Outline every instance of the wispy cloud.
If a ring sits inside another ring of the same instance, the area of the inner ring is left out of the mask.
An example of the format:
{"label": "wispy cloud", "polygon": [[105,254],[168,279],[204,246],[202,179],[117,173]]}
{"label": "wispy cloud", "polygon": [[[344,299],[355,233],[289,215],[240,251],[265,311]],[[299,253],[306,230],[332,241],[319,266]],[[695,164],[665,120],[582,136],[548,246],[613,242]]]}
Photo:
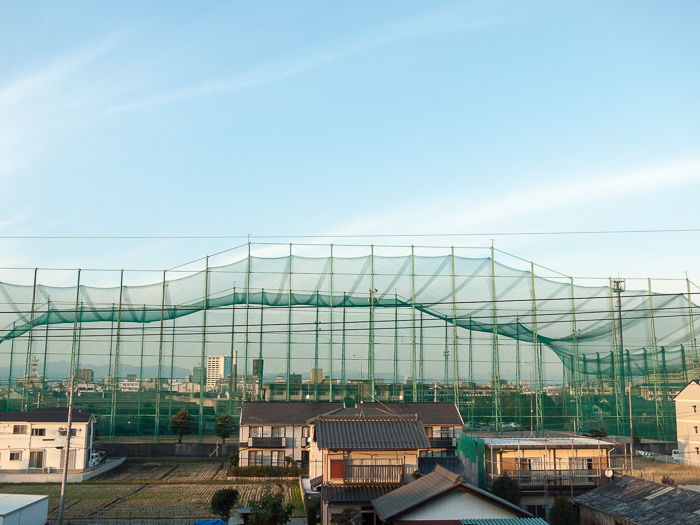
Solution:
{"label": "wispy cloud", "polygon": [[380,27],[352,38],[334,42],[324,45],[322,50],[269,63],[228,78],[207,81],[157,96],[138,101],[112,106],[107,112],[114,113],[142,110],[153,106],[244,89],[259,85],[275,82],[313,70],[335,61],[372,48],[426,35],[491,25],[513,19],[519,16],[514,10],[506,18],[501,14],[498,18],[491,16],[479,4],[441,10],[424,16],[405,20],[392,24]]}

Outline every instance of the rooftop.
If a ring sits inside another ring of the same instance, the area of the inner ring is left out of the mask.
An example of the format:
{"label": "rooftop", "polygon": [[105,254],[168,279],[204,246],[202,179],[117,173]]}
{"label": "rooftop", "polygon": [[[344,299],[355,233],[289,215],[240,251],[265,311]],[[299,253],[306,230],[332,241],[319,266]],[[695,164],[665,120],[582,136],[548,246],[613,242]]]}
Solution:
{"label": "rooftop", "polygon": [[595,509],[622,519],[630,521],[639,525],[700,525],[700,493],[684,489],[627,476],[613,479],[608,483],[574,498],[577,504]]}
{"label": "rooftop", "polygon": [[500,507],[505,508],[521,516],[532,516],[522,509],[486,491],[464,483],[462,477],[438,465],[433,472],[372,501],[375,510],[383,521],[392,519],[440,495],[456,489],[471,493]]}
{"label": "rooftop", "polygon": [[573,437],[569,438],[559,437],[551,438],[484,438],[484,446],[496,449],[541,449],[548,448],[552,449],[583,448],[613,448],[618,447],[616,443],[599,440],[591,438]]}
{"label": "rooftop", "polygon": [[347,450],[407,450],[428,449],[430,445],[422,421],[416,416],[378,415],[369,416],[365,414],[345,415],[344,409],[337,415],[333,413],[320,416],[314,421],[315,426],[314,439],[320,449]]}
{"label": "rooftop", "polygon": [[323,402],[319,403],[297,402],[244,402],[241,409],[240,425],[300,425],[304,424],[309,420],[322,414],[344,408],[344,402],[337,403]]}
{"label": "rooftop", "polygon": [[[40,423],[67,423],[68,419],[68,408],[44,408],[26,412],[15,411],[7,412],[0,412],[0,422],[17,422]],[[74,408],[72,415],[73,422],[78,423],[88,423],[93,416],[91,412],[83,412]]]}
{"label": "rooftop", "polygon": [[457,407],[454,403],[435,403],[431,402],[411,403],[388,403],[363,403],[364,409],[372,408],[376,408],[396,414],[409,415],[416,414],[423,422],[427,426],[457,426],[462,427],[464,423]]}
{"label": "rooftop", "polygon": [[511,518],[513,519],[505,518],[506,519],[498,518],[493,518],[489,519],[469,519],[461,520],[462,525],[548,525],[547,522],[540,518]]}
{"label": "rooftop", "polygon": [[357,503],[364,502],[369,503],[370,501],[397,489],[399,485],[393,486],[359,486],[355,487],[323,484],[321,492],[323,501],[331,503]]}
{"label": "rooftop", "polygon": [[433,472],[438,465],[453,473],[463,477],[465,477],[464,465],[458,456],[448,456],[446,457],[418,457],[418,462],[417,469],[419,474],[424,476]]}
{"label": "rooftop", "polygon": [[48,504],[49,495],[33,495],[11,494],[0,494],[0,517],[3,518],[23,508],[40,501],[46,499]]}

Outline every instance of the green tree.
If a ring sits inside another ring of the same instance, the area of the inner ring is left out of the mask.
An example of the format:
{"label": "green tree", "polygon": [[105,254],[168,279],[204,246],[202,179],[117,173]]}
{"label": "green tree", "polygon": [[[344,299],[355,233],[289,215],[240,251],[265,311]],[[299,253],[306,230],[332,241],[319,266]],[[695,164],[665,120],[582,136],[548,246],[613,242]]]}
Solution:
{"label": "green tree", "polygon": [[210,504],[211,510],[225,521],[228,521],[230,517],[231,511],[238,501],[239,494],[237,490],[233,489],[222,489],[215,492],[212,497]]}
{"label": "green tree", "polygon": [[224,414],[216,418],[216,422],[214,431],[217,436],[221,438],[224,445],[226,438],[230,437],[233,431],[234,425],[231,416],[227,414]]}
{"label": "green tree", "polygon": [[306,514],[307,518],[307,525],[317,525],[318,521],[320,506],[321,498],[315,498],[307,504]]}
{"label": "green tree", "polygon": [[494,482],[491,490],[493,494],[515,505],[520,505],[521,495],[519,486],[516,480],[510,477],[506,474],[497,478]]}
{"label": "green tree", "polygon": [[286,504],[283,493],[274,493],[268,489],[257,500],[252,500],[247,503],[250,509],[249,525],[284,525],[289,522],[294,510],[294,506],[291,502]]}
{"label": "green tree", "polygon": [[189,413],[186,408],[182,408],[180,411],[171,418],[171,426],[172,430],[177,432],[178,438],[178,443],[182,444],[182,437],[186,435],[190,435],[192,433],[191,428],[191,417]]}
{"label": "green tree", "polygon": [[337,525],[361,525],[363,521],[361,515],[361,510],[351,507],[347,507],[342,509],[341,513],[338,517],[336,521]]}
{"label": "green tree", "polygon": [[231,467],[238,467],[239,465],[239,454],[237,453],[232,453],[228,455],[228,460],[229,462]]}
{"label": "green tree", "polygon": [[568,497],[561,495],[556,497],[553,506],[549,513],[549,521],[550,525],[577,525],[578,520],[577,520],[572,506],[571,501]]}

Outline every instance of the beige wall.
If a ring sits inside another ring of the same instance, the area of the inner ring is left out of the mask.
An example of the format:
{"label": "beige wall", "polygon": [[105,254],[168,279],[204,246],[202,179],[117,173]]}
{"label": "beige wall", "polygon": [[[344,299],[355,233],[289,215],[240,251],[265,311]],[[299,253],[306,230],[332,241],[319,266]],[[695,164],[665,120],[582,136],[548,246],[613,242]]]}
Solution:
{"label": "beige wall", "polygon": [[696,449],[700,449],[700,386],[692,381],[688,386],[679,393],[675,398],[678,448],[682,458],[694,460],[700,460],[700,455]]}

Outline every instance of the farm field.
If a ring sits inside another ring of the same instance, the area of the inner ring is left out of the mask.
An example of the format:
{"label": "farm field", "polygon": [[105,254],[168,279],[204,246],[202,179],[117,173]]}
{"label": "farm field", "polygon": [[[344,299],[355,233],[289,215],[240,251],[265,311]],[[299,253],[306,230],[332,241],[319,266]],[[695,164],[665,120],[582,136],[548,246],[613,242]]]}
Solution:
{"label": "farm field", "polygon": [[[249,500],[258,498],[265,490],[284,493],[286,500],[298,504],[301,500],[298,484],[290,481],[236,482],[226,480],[225,473],[228,463],[221,461],[127,461],[124,465],[93,480],[77,484],[69,484],[67,490],[66,519],[109,518],[196,518],[200,519],[215,518],[209,508],[209,501],[216,491],[223,488],[233,488],[239,491],[239,506],[246,506]],[[1,484],[0,492],[8,493],[49,495],[49,519],[58,518],[60,483],[26,483],[22,484]]]}
{"label": "farm field", "polygon": [[[669,477],[674,481],[676,485],[700,485],[700,468],[666,463],[638,456],[634,457],[634,467],[633,476],[657,482],[661,482],[664,477]],[[620,467],[624,464],[619,460],[616,466]]]}

